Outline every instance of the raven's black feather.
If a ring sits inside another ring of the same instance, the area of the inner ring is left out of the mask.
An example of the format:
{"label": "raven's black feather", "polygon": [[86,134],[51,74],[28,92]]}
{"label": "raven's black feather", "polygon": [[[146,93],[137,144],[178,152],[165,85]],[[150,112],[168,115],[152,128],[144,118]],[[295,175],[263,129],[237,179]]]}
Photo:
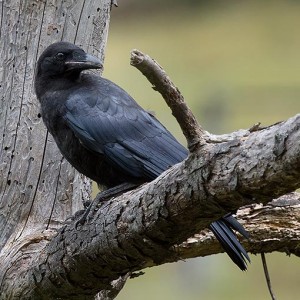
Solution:
{"label": "raven's black feather", "polygon": [[[82,74],[84,85],[77,85],[75,90],[71,91],[65,102],[65,113],[63,117],[76,136],[86,148],[100,154],[104,154],[111,164],[118,168],[135,177],[143,177],[149,179],[153,179],[171,166],[181,161],[187,157],[188,152],[157,119],[144,110],[123,90],[109,80],[94,75]],[[102,104],[102,99],[109,103]]]}
{"label": "raven's black feather", "polygon": [[[236,230],[244,236],[245,230],[237,221],[231,214],[230,216],[230,220],[226,219],[228,215],[210,224],[209,228],[210,228],[226,252],[234,262],[238,265],[241,270],[247,270],[247,259],[250,263],[250,259],[247,253],[238,240],[231,228]],[[240,226],[235,226],[237,222]],[[231,222],[233,218],[234,222]]]}
{"label": "raven's black feather", "polygon": [[[79,171],[107,188],[114,188],[121,184],[133,184],[146,182],[154,179],[171,166],[184,160],[189,153],[158,120],[139,106],[125,91],[112,82],[97,75],[81,73],[83,69],[99,68],[101,64],[96,58],[88,55],[80,48],[64,41],[50,45],[44,52],[38,60],[35,81],[36,94],[41,104],[41,111],[44,122],[52,135],[65,158]],[[241,225],[230,215],[226,215],[224,218],[212,223],[210,227],[230,257],[242,270],[246,270],[246,262],[249,258],[246,252],[239,242],[231,229],[232,228],[238,231],[247,238],[247,234]]]}

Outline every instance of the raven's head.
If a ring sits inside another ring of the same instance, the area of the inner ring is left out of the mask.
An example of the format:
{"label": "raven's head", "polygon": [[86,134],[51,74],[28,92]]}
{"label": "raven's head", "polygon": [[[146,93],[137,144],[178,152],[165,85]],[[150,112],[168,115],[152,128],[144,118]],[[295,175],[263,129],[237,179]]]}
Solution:
{"label": "raven's head", "polygon": [[66,77],[70,76],[71,77],[78,76],[82,70],[89,69],[99,69],[103,67],[99,59],[91,55],[87,54],[84,50],[77,46],[71,43],[65,42],[57,42],[47,47],[41,55],[37,63],[37,67],[36,76],[43,77]]}

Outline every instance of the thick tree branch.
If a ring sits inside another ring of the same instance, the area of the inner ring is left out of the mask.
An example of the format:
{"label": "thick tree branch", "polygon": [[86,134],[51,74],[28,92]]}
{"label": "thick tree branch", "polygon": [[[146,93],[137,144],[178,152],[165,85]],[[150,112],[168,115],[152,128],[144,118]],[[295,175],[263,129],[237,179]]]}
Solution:
{"label": "thick tree branch", "polygon": [[[204,142],[204,131],[196,123],[183,125],[190,147],[193,151],[186,161],[171,168],[155,180],[136,189],[104,203],[89,214],[89,221],[81,227],[75,228],[76,218],[68,220],[56,234],[49,230],[24,235],[21,240],[5,246],[1,254],[0,261],[5,260],[3,273],[0,279],[2,295],[32,299],[64,298],[73,299],[92,299],[97,292],[108,290],[114,295],[105,292],[102,298],[113,298],[118,291],[117,284],[112,288],[112,282],[121,278],[121,287],[128,273],[151,266],[177,260],[189,256],[187,249],[191,249],[190,241],[174,248],[209,225],[213,221],[229,211],[236,211],[240,206],[258,203],[265,204],[277,197],[293,191],[300,186],[300,146],[299,142],[300,128],[300,114],[291,119],[257,131],[245,130],[222,136],[207,135]],[[256,233],[245,245],[251,252],[285,251],[281,244],[274,237],[277,230],[272,230],[267,237],[264,233],[262,238]],[[263,215],[261,208],[251,206],[244,209],[245,224],[251,233],[251,218],[255,219],[255,226]],[[181,96],[177,102],[177,93],[173,107],[183,123],[189,120],[189,114]],[[297,249],[299,233],[296,229],[290,235],[288,251],[300,255]],[[162,89],[165,98],[171,99],[175,88],[168,90],[170,81]],[[278,218],[278,210],[291,216],[290,206],[271,211]],[[220,248],[212,248],[205,255],[219,252]],[[293,207],[293,216],[299,208],[297,203]],[[272,223],[272,228],[278,228],[278,224]],[[206,246],[206,242],[202,241],[201,248]],[[19,280],[15,282],[16,270]],[[184,112],[181,118],[180,106]]]}
{"label": "thick tree branch", "polygon": [[[300,118],[299,115],[285,122],[279,123],[263,130],[245,134],[242,138],[236,139],[236,135],[221,143],[211,143],[205,146],[205,151],[195,153],[184,162],[175,166],[153,181],[121,196],[106,202],[91,215],[89,223],[76,230],[73,221],[66,224],[50,242],[41,254],[36,255],[24,272],[21,277],[27,283],[34,279],[37,288],[33,291],[40,297],[42,292],[53,296],[70,294],[70,289],[81,297],[95,294],[101,289],[110,289],[110,282],[121,275],[150,266],[179,259],[177,253],[172,250],[172,245],[181,243],[227,212],[235,210],[243,205],[251,203],[267,203],[273,198],[291,191],[300,186],[299,150]],[[268,250],[257,246],[251,249],[255,252]],[[279,137],[284,137],[284,144]]]}

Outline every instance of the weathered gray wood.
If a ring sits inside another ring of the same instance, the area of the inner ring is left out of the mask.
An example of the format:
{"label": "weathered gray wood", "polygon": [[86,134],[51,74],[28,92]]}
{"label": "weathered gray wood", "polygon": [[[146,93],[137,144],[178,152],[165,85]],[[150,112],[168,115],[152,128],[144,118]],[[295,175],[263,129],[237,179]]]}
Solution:
{"label": "weathered gray wood", "polygon": [[[55,229],[60,227],[64,220],[82,207],[82,201],[89,197],[91,186],[89,180],[79,174],[63,159],[51,137],[46,131],[39,114],[39,106],[34,93],[33,84],[35,65],[38,56],[45,47],[55,41],[64,40],[74,42],[94,53],[103,60],[109,21],[110,1],[106,0],[69,1],[53,0],[45,1],[29,0],[0,1],[0,15],[1,21],[0,36],[1,40],[0,47],[1,64],[0,69],[0,223],[0,281],[1,299],[27,299],[13,292],[9,286],[11,278],[17,276],[18,264],[8,277],[3,281],[7,268],[15,262],[4,258],[9,253],[15,253],[13,260],[22,255],[22,248],[30,244],[35,252],[55,233]],[[3,289],[7,291],[6,297],[2,298]],[[29,261],[24,259],[21,264],[25,264]]]}
{"label": "weathered gray wood", "polygon": [[[265,205],[259,204],[255,204],[243,207],[237,211],[236,216],[248,232],[250,236],[250,241],[243,239],[243,246],[251,253],[271,252],[275,251],[284,252],[289,255],[293,254],[300,257],[300,251],[299,247],[300,239],[300,193],[292,193],[283,196]],[[205,256],[222,251],[220,244],[216,239],[210,230],[206,229],[196,234],[181,244],[174,247],[174,249],[182,259]]]}

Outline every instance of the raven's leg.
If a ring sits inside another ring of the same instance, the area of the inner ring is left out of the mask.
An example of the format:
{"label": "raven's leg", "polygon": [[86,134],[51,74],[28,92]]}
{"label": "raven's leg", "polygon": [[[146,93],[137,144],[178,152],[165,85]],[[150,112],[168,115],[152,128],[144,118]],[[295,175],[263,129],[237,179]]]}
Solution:
{"label": "raven's leg", "polygon": [[83,225],[87,219],[89,214],[90,214],[92,208],[97,208],[99,204],[112,198],[120,195],[135,188],[141,184],[139,183],[123,183],[121,184],[103,191],[98,193],[96,197],[88,206],[81,217],[75,223],[75,228],[77,228],[78,224]]}

